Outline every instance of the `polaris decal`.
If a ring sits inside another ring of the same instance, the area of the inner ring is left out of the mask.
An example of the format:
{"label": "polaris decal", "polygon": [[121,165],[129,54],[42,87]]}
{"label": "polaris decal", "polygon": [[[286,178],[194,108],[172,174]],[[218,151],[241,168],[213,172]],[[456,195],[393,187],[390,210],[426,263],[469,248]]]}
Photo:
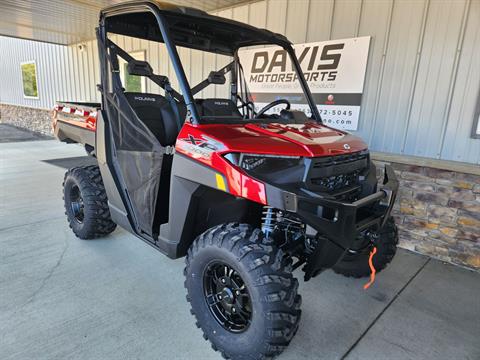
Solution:
{"label": "polaris decal", "polygon": [[[333,127],[346,130],[357,130],[368,55],[370,36],[356,38],[301,44],[294,45],[294,49],[323,121]],[[292,108],[304,111],[310,116],[310,111],[287,52],[278,46],[257,49],[248,49],[239,51],[240,60],[243,66],[248,86],[258,109],[279,98],[286,98],[292,104]]]}
{"label": "polaris decal", "polygon": [[156,99],[152,97],[142,96],[135,96],[134,99],[140,101],[144,101],[155,102],[156,100]]}

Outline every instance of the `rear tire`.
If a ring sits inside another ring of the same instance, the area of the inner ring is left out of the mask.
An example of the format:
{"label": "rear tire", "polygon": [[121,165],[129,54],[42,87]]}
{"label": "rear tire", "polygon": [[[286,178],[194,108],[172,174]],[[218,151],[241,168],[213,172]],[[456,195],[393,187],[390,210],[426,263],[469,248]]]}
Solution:
{"label": "rear tire", "polygon": [[[266,240],[261,231],[245,224],[225,224],[211,228],[197,238],[188,251],[185,270],[187,295],[187,300],[191,305],[191,311],[197,320],[196,325],[203,330],[204,338],[210,340],[213,349],[220,352],[224,358],[241,359],[264,359],[280,354],[288,345],[298,329],[301,312],[301,296],[297,295],[298,281],[292,276],[291,267],[283,252],[270,241]],[[211,284],[216,291],[210,292]]]}
{"label": "rear tire", "polygon": [[[373,264],[377,273],[384,269],[391,262],[395,255],[398,242],[398,231],[393,218],[394,217],[390,217],[383,228],[377,233],[378,237],[376,241],[377,252],[373,258]],[[365,251],[357,254],[353,254],[347,253],[343,259],[333,267],[333,271],[344,276],[358,278],[369,276],[371,271],[368,262],[370,253]]]}
{"label": "rear tire", "polygon": [[98,166],[92,165],[93,166],[78,167],[70,169],[66,172],[63,184],[63,196],[65,208],[65,212],[70,227],[76,236],[82,239],[91,239],[104,236],[115,230],[116,224],[111,220],[106,193]]}

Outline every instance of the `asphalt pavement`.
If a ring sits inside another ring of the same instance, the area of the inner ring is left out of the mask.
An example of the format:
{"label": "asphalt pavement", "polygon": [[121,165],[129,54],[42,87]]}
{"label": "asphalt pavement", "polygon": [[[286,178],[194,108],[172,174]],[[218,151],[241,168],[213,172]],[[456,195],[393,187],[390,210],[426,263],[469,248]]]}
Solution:
{"label": "asphalt pavement", "polygon": [[42,134],[24,129],[10,124],[0,123],[0,143],[13,142],[29,141],[40,140],[48,140],[53,137]]}

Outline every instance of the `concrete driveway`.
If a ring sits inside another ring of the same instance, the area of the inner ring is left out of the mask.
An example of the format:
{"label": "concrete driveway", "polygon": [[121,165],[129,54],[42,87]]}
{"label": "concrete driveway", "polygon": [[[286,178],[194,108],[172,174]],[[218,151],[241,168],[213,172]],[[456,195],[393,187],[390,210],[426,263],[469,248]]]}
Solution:
{"label": "concrete driveway", "polygon": [[[68,228],[63,211],[61,188],[65,168],[59,167],[84,161],[82,148],[49,140],[28,142],[0,143],[0,359],[220,359],[218,353],[213,352],[196,327],[186,302],[182,276],[183,259],[172,261],[134,237],[119,229],[105,239],[83,241],[76,238]],[[480,359],[480,274],[423,257],[400,249],[391,266],[378,277],[376,283],[367,291],[362,290],[363,280],[346,279],[328,270],[308,283],[301,282],[299,290],[303,297],[301,328],[281,359]],[[43,160],[75,158],[51,163]],[[303,278],[299,270],[296,277]]]}

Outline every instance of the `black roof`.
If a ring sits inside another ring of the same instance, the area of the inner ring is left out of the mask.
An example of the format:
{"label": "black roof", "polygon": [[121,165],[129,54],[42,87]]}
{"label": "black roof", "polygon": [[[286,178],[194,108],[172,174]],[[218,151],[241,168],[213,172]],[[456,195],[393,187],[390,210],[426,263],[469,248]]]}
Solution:
{"label": "black roof", "polygon": [[184,47],[228,55],[232,55],[240,47],[257,45],[276,44],[283,46],[290,45],[288,39],[281,34],[277,34],[265,29],[261,29],[236,21],[212,15],[198,9],[174,5],[169,3],[154,1],[132,1],[108,7],[101,11],[101,20],[105,19],[106,31],[153,41],[163,42],[162,37],[155,16],[151,10],[155,8],[167,21],[169,25],[170,35],[176,45]]}

